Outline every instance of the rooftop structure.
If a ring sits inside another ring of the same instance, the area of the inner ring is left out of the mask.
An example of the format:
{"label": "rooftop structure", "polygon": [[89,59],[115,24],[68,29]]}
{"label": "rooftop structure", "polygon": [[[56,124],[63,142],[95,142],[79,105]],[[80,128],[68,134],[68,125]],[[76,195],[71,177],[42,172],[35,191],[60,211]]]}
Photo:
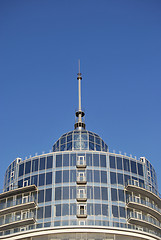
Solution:
{"label": "rooftop structure", "polygon": [[38,156],[34,156],[24,160],[20,158],[15,159],[9,166],[6,171],[4,181],[4,191],[0,195],[0,239],[17,240],[73,240],[77,239],[86,240],[140,240],[144,239],[153,240],[161,240],[161,200],[158,190],[156,173],[152,165],[145,157],[141,157],[138,160],[130,156],[114,153],[110,153],[106,144],[97,134],[87,130],[83,118],[85,114],[82,110],[81,105],[81,82],[82,78],[79,67],[78,79],[79,107],[76,113],[76,120],[73,131],[63,134],[53,146],[52,152]]}

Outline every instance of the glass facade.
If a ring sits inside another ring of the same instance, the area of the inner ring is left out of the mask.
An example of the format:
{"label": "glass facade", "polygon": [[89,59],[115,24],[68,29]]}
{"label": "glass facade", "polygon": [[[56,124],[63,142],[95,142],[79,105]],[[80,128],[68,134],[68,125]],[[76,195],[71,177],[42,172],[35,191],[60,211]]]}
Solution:
{"label": "glass facade", "polygon": [[[17,159],[11,163],[5,174],[4,185],[4,193],[11,192],[7,197],[3,197],[3,192],[0,196],[0,236],[12,234],[18,232],[41,228],[88,226],[93,226],[111,228],[115,227],[120,228],[133,229],[147,232],[156,236],[160,236],[161,226],[161,204],[157,186],[157,182],[155,170],[147,159],[143,158],[137,160],[131,157],[121,155],[108,152],[108,147],[99,136],[91,132],[84,130],[76,131],[76,130],[63,135],[53,146],[53,152],[51,153],[35,156],[25,160]],[[36,190],[30,190],[29,186],[35,186]],[[143,207],[139,208],[137,204],[142,204]],[[25,225],[21,225],[22,220],[25,221]],[[19,188],[20,193],[14,193]]]}

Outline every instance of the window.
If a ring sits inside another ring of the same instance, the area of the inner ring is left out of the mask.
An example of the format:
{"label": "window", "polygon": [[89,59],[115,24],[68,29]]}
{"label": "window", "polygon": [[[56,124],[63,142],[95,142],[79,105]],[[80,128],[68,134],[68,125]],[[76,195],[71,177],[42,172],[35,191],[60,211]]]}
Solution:
{"label": "window", "polygon": [[69,187],[63,187],[63,199],[69,199]]}
{"label": "window", "polygon": [[56,216],[61,216],[61,204],[57,204],[59,205],[56,205]]}
{"label": "window", "polygon": [[87,181],[89,182],[93,182],[93,177],[92,170],[87,170]]}
{"label": "window", "polygon": [[46,173],[46,185],[52,184],[52,172],[48,172],[50,173]]}
{"label": "window", "polygon": [[94,215],[93,204],[89,203],[87,205],[87,211],[88,215]]}
{"label": "window", "polygon": [[99,155],[97,154],[93,154],[93,165],[95,166],[99,166]]}
{"label": "window", "polygon": [[101,171],[101,183],[107,183],[107,172],[105,171]]}
{"label": "window", "polygon": [[126,171],[130,171],[129,162],[129,160],[124,158],[123,160],[124,170]]}
{"label": "window", "polygon": [[108,205],[104,204],[102,204],[102,215],[107,216],[108,216]]}
{"label": "window", "polygon": [[111,185],[112,184],[116,184],[116,173],[112,172],[110,172]]}
{"label": "window", "polygon": [[63,173],[63,182],[69,182],[69,170],[64,170]]}
{"label": "window", "polygon": [[87,167],[88,166],[92,166],[92,154],[86,154]]}
{"label": "window", "polygon": [[56,167],[62,167],[62,155],[56,155]]}
{"label": "window", "polygon": [[52,200],[52,189],[50,188],[48,189],[46,189],[45,194],[45,202],[53,201]]}
{"label": "window", "polygon": [[117,195],[117,189],[115,189],[111,188],[111,197],[112,201],[117,201],[118,200]]}
{"label": "window", "polygon": [[77,161],[77,166],[86,166],[85,156],[78,156]]}
{"label": "window", "polygon": [[62,216],[68,216],[69,214],[69,204],[63,204],[62,207]]}
{"label": "window", "polygon": [[40,161],[39,170],[41,170],[45,169],[45,157],[41,158],[40,157]]}
{"label": "window", "polygon": [[118,184],[123,185],[123,174],[118,173],[117,176],[118,180]]}
{"label": "window", "polygon": [[39,174],[39,186],[41,186],[45,185],[45,174]]}
{"label": "window", "polygon": [[87,197],[86,188],[84,187],[78,187],[77,192],[77,198],[79,199],[83,199]]}
{"label": "window", "polygon": [[26,174],[30,173],[31,169],[31,161],[27,161],[25,165],[25,174]]}
{"label": "window", "polygon": [[79,204],[77,208],[77,214],[80,215],[84,215],[82,216],[86,215],[86,204]]}
{"label": "window", "polygon": [[138,170],[138,174],[141,176],[143,176],[143,168],[142,164],[138,163],[137,162]]}
{"label": "window", "polygon": [[122,169],[122,158],[118,157],[117,158],[117,169]]}
{"label": "window", "polygon": [[45,218],[47,218],[51,217],[51,206],[46,206],[45,209]]}
{"label": "window", "polygon": [[37,219],[42,219],[43,217],[43,207],[39,207],[37,211]]}
{"label": "window", "polygon": [[53,156],[48,156],[47,159],[47,169],[54,167],[53,166]]}
{"label": "window", "polygon": [[100,180],[99,171],[98,170],[94,170],[94,182],[100,182]]}
{"label": "window", "polygon": [[117,217],[118,219],[118,207],[113,205],[112,206],[112,211],[113,217]]}
{"label": "window", "polygon": [[131,172],[133,173],[137,173],[136,164],[136,162],[135,161],[131,161]]}
{"label": "window", "polygon": [[101,205],[99,204],[95,204],[95,215],[101,215]]}
{"label": "window", "polygon": [[93,199],[93,187],[92,186],[88,186],[87,189],[87,198],[89,199]]}
{"label": "window", "polygon": [[70,157],[70,166],[75,166],[76,164],[76,154],[71,154]]}
{"label": "window", "polygon": [[63,166],[69,166],[69,154],[64,154],[63,157]]}
{"label": "window", "polygon": [[108,200],[108,196],[107,189],[106,187],[101,187],[102,200]]}
{"label": "window", "polygon": [[38,203],[40,203],[44,202],[44,190],[40,190],[38,193]]}
{"label": "window", "polygon": [[11,177],[14,177],[14,171],[11,171]]}
{"label": "window", "polygon": [[77,172],[77,182],[86,182],[86,175],[85,171],[81,171]]}
{"label": "window", "polygon": [[29,185],[28,182],[28,180],[24,180],[23,185],[23,187],[25,187]]}
{"label": "window", "polygon": [[32,172],[37,171],[38,171],[38,159],[34,159],[32,162]]}
{"label": "window", "polygon": [[60,187],[56,187],[55,190],[55,200],[61,200],[61,198],[62,188]]}
{"label": "window", "polygon": [[23,175],[24,173],[24,163],[23,163],[19,165],[19,177]]}
{"label": "window", "polygon": [[115,156],[111,156],[109,157],[110,161],[110,168],[114,168],[115,169],[116,168],[115,163]]}
{"label": "window", "polygon": [[124,190],[118,189],[118,191],[119,201],[124,202],[125,201],[124,198]]}
{"label": "window", "polygon": [[106,155],[100,155],[100,166],[102,167],[106,167]]}
{"label": "window", "polygon": [[100,187],[94,187],[94,199],[100,199]]}
{"label": "window", "polygon": [[22,197],[22,203],[27,203],[29,200],[29,195],[26,195]]}
{"label": "window", "polygon": [[76,170],[70,170],[70,182],[75,182],[76,180]]}
{"label": "window", "polygon": [[62,181],[62,171],[56,171],[55,178],[55,183],[61,183]]}

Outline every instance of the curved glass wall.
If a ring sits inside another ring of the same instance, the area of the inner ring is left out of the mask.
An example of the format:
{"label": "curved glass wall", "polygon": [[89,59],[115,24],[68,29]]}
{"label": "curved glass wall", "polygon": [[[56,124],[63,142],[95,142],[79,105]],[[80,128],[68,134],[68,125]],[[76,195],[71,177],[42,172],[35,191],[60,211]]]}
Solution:
{"label": "curved glass wall", "polygon": [[53,145],[53,152],[62,151],[81,150],[104,151],[106,152],[108,151],[108,147],[107,146],[101,138],[96,134],[92,132],[90,132],[86,130],[75,130],[70,132],[69,132],[61,136],[57,142]]}

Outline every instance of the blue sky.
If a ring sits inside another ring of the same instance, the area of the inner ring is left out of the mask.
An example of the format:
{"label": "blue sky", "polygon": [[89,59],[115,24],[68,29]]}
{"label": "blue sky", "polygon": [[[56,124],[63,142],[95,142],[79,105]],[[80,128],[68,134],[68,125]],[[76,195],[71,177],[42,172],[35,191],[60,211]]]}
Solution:
{"label": "blue sky", "polygon": [[35,155],[35,153],[49,152],[54,142],[64,133],[73,129],[75,119],[74,114],[77,104],[77,85],[78,59],[81,59],[82,85],[82,104],[86,114],[86,123],[87,129],[95,132],[101,136],[109,147],[110,151],[122,151],[137,157],[146,156],[151,162],[155,168],[158,176],[159,190],[161,192],[161,97],[161,0],[67,0],[23,0],[0,0],[0,7],[0,128],[1,164],[0,187],[2,191],[4,173],[9,164],[17,157],[23,158]]}

